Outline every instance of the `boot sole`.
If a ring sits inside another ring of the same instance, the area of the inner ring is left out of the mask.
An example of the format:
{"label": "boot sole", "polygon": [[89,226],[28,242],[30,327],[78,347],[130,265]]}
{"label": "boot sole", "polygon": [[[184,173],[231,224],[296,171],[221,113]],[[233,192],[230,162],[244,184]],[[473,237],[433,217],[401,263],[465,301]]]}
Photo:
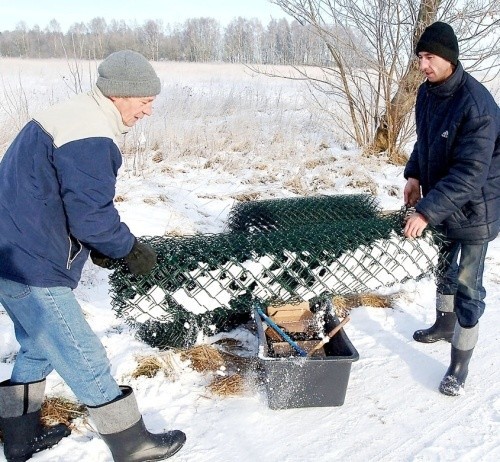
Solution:
{"label": "boot sole", "polygon": [[413,339],[418,342],[421,343],[434,343],[440,341],[445,341],[449,343],[451,343],[452,338],[453,336],[453,332],[449,333],[449,335],[443,336],[435,336],[431,334],[428,334],[423,331],[416,331],[413,335]]}
{"label": "boot sole", "polygon": [[451,376],[446,376],[442,381],[439,386],[439,390],[443,395],[455,397],[465,394],[464,384],[459,382],[455,377]]}
{"label": "boot sole", "polygon": [[445,341],[449,343],[451,343],[451,338],[431,338],[433,339],[425,338],[416,338],[414,335],[413,339],[418,342],[421,343],[435,343],[439,341]]}
{"label": "boot sole", "polygon": [[[160,460],[164,460],[171,457],[180,451],[180,450],[184,445],[184,443],[180,446],[173,452],[167,456],[164,455],[156,458],[150,459],[144,459],[143,462],[155,462]],[[22,462],[21,460],[20,462]]]}

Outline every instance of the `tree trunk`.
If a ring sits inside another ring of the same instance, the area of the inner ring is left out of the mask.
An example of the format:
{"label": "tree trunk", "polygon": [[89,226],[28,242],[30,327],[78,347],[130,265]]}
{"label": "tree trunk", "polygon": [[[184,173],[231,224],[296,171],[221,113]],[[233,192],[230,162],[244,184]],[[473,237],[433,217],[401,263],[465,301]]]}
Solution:
{"label": "tree trunk", "polygon": [[[406,119],[414,107],[417,90],[422,81],[422,77],[419,70],[418,62],[414,60],[410,60],[404,75],[398,85],[398,89],[390,102],[386,107],[386,111],[381,118],[370,147],[370,152],[375,153],[387,152],[390,159],[396,161],[399,155],[396,145],[398,137]],[[439,7],[443,0],[422,0],[420,6],[417,20],[414,28],[412,46],[414,50],[421,35],[426,27],[435,21]]]}
{"label": "tree trunk", "polygon": [[396,93],[388,105],[385,114],[382,115],[379,125],[376,130],[372,144],[370,147],[370,152],[377,153],[388,152],[390,158],[397,155],[396,144],[398,137],[406,119],[414,107],[417,90],[422,81],[422,77],[418,67],[417,62],[413,60],[409,64],[406,73],[400,82]]}

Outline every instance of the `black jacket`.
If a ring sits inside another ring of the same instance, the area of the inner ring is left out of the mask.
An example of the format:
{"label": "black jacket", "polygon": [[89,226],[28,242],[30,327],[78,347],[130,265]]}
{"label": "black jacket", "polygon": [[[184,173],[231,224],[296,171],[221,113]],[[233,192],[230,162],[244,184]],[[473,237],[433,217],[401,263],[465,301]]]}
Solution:
{"label": "black jacket", "polygon": [[414,178],[420,181],[423,197],[416,206],[416,210],[425,216],[434,227],[439,225],[450,239],[465,243],[483,243],[494,239],[498,234],[500,222],[500,108],[485,87],[467,73],[460,63],[453,74],[445,83],[434,86],[427,81],[419,87],[416,105],[416,120],[417,140],[404,172],[405,178]]}

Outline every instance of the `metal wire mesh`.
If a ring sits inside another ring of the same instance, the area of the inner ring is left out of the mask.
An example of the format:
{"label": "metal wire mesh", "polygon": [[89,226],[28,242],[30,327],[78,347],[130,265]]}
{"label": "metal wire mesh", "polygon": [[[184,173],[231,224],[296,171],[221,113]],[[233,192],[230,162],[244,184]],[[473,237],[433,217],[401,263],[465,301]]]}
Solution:
{"label": "metal wire mesh", "polygon": [[304,224],[317,223],[321,222],[326,223],[343,220],[356,220],[374,218],[379,212],[374,195],[359,194],[354,195],[321,196],[251,201],[253,202],[242,202],[235,205],[228,216],[227,229],[231,231],[266,231],[294,227],[300,223]]}
{"label": "metal wire mesh", "polygon": [[[407,240],[401,234],[404,210],[382,215],[371,197],[352,196],[352,208],[348,196],[330,197],[317,197],[318,208],[314,198],[285,200],[287,213],[283,213],[280,200],[255,202],[237,206],[229,221],[229,233],[176,237],[145,237],[140,240],[151,244],[158,253],[158,263],[148,275],[139,278],[130,275],[121,261],[110,277],[113,309],[137,328],[139,337],[151,345],[161,347],[192,345],[201,334],[211,334],[234,327],[249,318],[253,299],[266,303],[282,303],[294,301],[306,301],[318,296],[361,293],[430,274],[436,268],[439,239],[438,234],[427,232],[421,239]],[[334,201],[342,204],[341,218],[333,219]],[[351,210],[358,210],[361,217],[351,218]]]}

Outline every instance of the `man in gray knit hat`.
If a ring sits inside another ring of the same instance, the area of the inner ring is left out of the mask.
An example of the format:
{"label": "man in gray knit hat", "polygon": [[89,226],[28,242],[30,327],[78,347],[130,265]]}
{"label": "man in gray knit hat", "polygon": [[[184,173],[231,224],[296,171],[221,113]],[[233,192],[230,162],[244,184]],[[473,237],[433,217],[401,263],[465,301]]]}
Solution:
{"label": "man in gray knit hat", "polygon": [[140,461],[165,459],[176,453],[186,441],[184,433],[176,430],[154,435],[146,430],[131,387],[118,385],[110,373],[110,365],[103,346],[88,324],[72,291],[79,282],[83,266],[89,255],[95,264],[108,268],[112,259],[122,259],[134,276],[148,273],[157,262],[154,248],[138,240],[121,220],[113,202],[117,173],[122,161],[118,140],[139,120],[152,113],[152,103],[161,90],[161,83],[152,66],[141,54],[125,49],[109,55],[99,66],[97,83],[90,91],[35,115],[20,132],[7,150],[0,164],[0,302],[12,320],[20,347],[10,379],[0,383],[0,427],[3,433],[6,461],[26,461],[36,452],[52,447],[71,432],[65,425],[45,428],[40,425],[40,411],[47,375],[54,369],[64,379],[79,400],[87,406],[98,431],[110,449],[115,461]]}

